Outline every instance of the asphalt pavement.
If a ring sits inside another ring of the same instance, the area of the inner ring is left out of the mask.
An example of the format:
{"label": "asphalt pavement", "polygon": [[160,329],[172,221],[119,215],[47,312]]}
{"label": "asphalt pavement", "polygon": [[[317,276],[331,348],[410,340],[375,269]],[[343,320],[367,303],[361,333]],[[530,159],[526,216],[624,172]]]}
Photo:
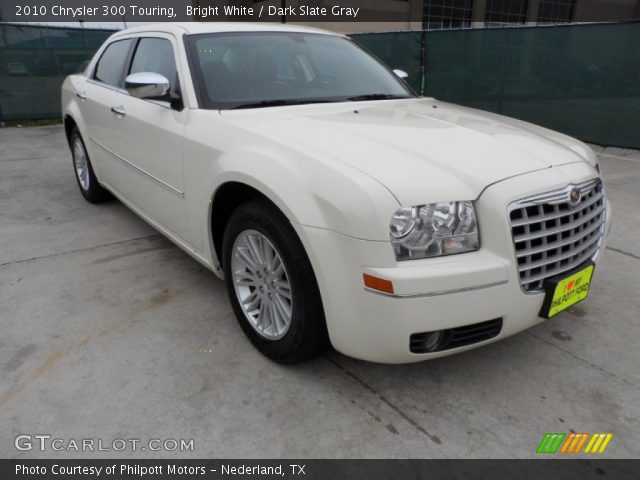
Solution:
{"label": "asphalt pavement", "polygon": [[[349,458],[532,458],[545,432],[612,432],[613,438],[602,458],[638,458],[640,454],[640,187],[640,151],[596,148],[615,215],[608,249],[602,253],[589,299],[557,317],[504,341],[459,355],[412,365],[388,366],[356,361],[332,351],[302,365],[282,367],[261,356],[245,337],[234,319],[223,283],[117,201],[97,206],[86,203],[78,191],[62,126],[0,129],[0,423],[0,457],[5,458],[195,458],[280,457]],[[112,449],[114,439],[139,440],[138,450],[110,451],[76,451],[72,445],[90,439]],[[38,449],[38,433],[61,439],[61,451]],[[31,435],[32,450],[18,450],[14,443],[18,435]],[[159,452],[148,449],[150,439],[161,439]]]}

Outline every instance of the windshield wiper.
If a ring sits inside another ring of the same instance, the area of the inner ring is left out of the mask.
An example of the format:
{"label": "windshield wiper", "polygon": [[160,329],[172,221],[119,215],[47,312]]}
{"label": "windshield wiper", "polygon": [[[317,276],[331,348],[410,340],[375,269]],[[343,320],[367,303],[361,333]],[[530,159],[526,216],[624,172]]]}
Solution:
{"label": "windshield wiper", "polygon": [[393,99],[400,99],[411,98],[408,96],[399,95],[380,93],[374,93],[372,94],[367,94],[350,97],[346,100],[353,101],[378,100]]}
{"label": "windshield wiper", "polygon": [[239,109],[260,108],[276,106],[297,105],[319,103],[328,103],[335,102],[335,100],[325,99],[276,99],[274,100],[267,100],[236,105],[231,109]]}
{"label": "windshield wiper", "polygon": [[[242,109],[261,108],[277,106],[312,104],[323,103],[334,103],[344,101],[344,99],[329,99],[282,99],[266,100],[241,104],[231,107],[231,109]],[[375,100],[394,99],[401,99],[412,98],[408,96],[390,94],[378,93],[369,94],[350,97],[345,100],[350,101]]]}

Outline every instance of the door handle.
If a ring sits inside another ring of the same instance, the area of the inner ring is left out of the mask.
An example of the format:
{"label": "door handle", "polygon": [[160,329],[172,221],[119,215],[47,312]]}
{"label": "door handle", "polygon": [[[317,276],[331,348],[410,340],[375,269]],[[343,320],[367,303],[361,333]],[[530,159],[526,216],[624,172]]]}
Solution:
{"label": "door handle", "polygon": [[77,92],[76,95],[79,99],[83,101],[87,99],[87,94],[84,92]]}
{"label": "door handle", "polygon": [[122,106],[112,106],[110,110],[115,114],[119,116],[125,116],[126,114],[126,112]]}

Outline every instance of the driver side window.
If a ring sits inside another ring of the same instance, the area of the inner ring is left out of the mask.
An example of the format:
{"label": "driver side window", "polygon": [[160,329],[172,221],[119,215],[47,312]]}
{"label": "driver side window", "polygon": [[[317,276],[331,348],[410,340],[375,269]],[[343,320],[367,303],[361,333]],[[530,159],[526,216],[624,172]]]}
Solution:
{"label": "driver side window", "polygon": [[169,80],[173,89],[177,84],[177,68],[172,45],[169,40],[158,38],[148,38],[142,37],[139,42],[136,49],[131,66],[130,74],[142,72],[151,72],[161,74]]}

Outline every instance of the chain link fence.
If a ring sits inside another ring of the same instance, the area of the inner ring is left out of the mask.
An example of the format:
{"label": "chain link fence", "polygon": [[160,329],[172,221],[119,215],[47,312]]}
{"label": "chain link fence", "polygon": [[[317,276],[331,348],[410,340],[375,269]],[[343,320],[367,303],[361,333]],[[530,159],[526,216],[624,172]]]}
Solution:
{"label": "chain link fence", "polygon": [[[593,143],[640,149],[640,22],[627,23],[508,28],[420,31],[354,34],[352,38],[379,57],[392,68],[401,68],[409,73],[409,82],[417,92],[443,100],[503,114],[535,123]],[[81,69],[112,31],[58,27],[0,24],[0,121],[54,118],[60,116],[60,86],[65,76]]]}
{"label": "chain link fence", "polygon": [[374,53],[393,68],[404,68],[409,74],[410,84],[419,92],[442,100],[503,114],[544,126],[592,143],[640,149],[640,22],[627,23],[428,31],[421,37],[421,32],[354,34],[352,38]]}

